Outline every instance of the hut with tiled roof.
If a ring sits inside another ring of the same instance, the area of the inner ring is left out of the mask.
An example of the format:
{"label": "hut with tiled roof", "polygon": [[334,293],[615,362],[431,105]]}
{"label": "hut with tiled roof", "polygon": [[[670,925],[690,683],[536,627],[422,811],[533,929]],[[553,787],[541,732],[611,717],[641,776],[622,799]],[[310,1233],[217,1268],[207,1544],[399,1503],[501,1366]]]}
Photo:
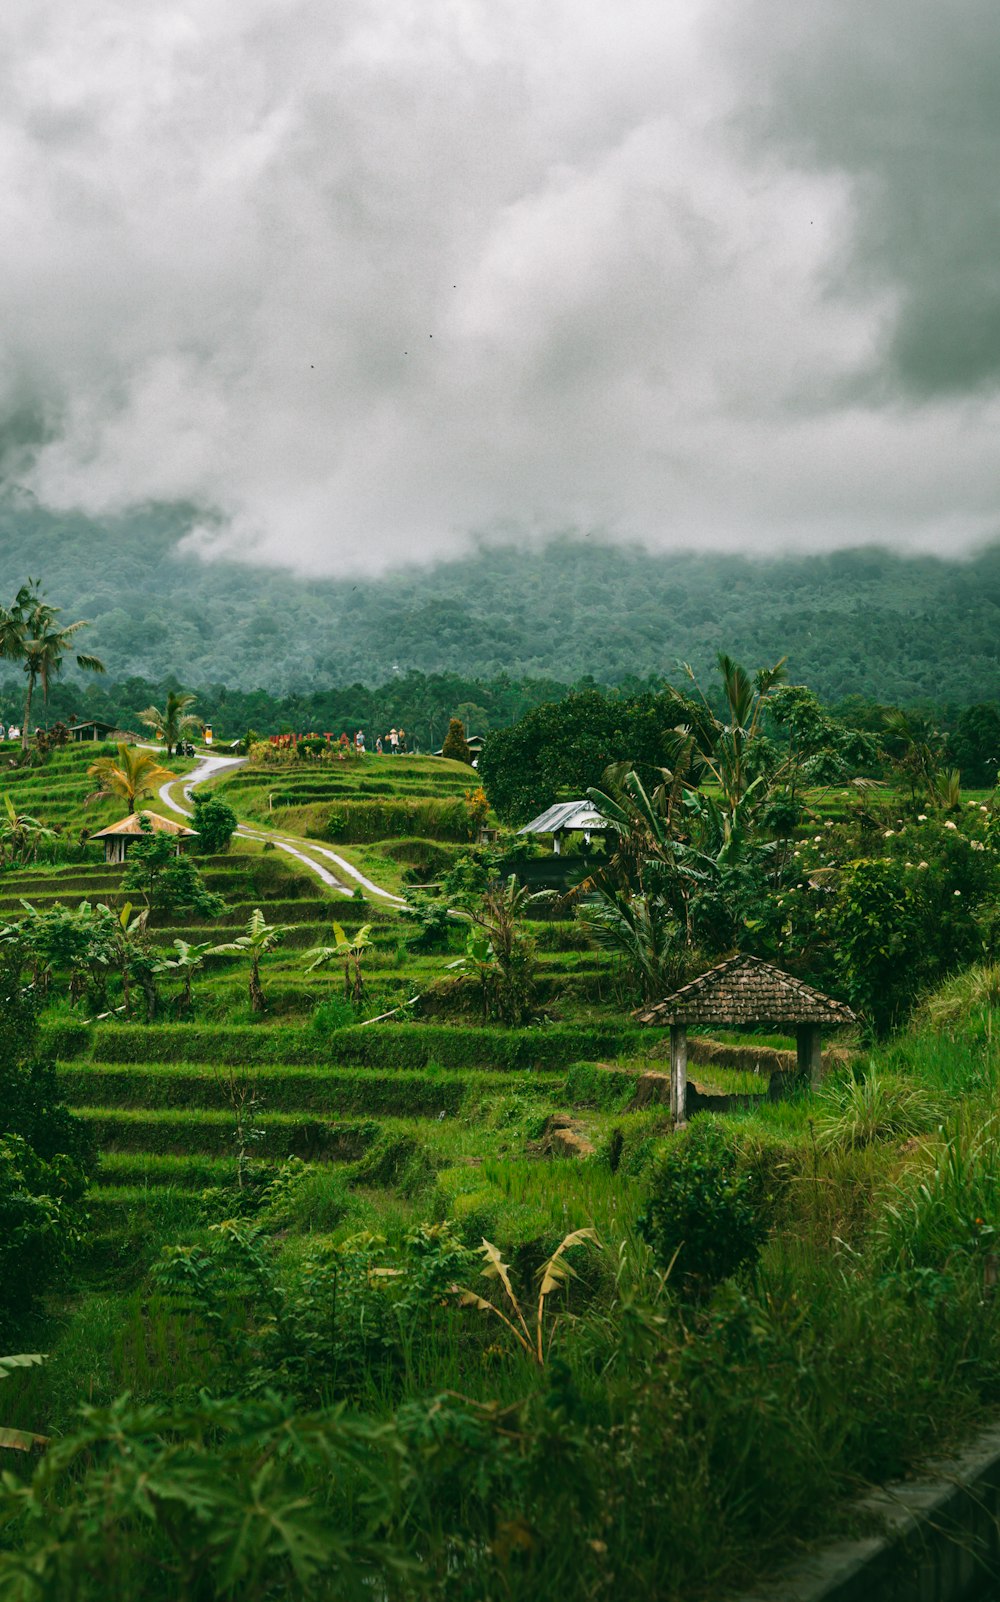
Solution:
{"label": "hut with tiled roof", "polygon": [[198,832],[188,827],[149,811],[131,814],[125,818],[91,835],[91,840],[104,840],[105,863],[121,864],[125,862],[129,846],[150,833],[166,833],[177,837],[177,854],[180,855],[184,840],[197,837]]}
{"label": "hut with tiled roof", "polygon": [[816,1088],[822,1073],[822,1029],[839,1028],[856,1022],[851,1008],[758,958],[738,954],[717,965],[664,1000],[638,1010],[634,1015],[641,1024],[669,1026],[671,1046],[671,1110],[678,1123],[685,1119],[687,1090],[687,1027],[713,1025],[729,1027],[762,1026],[784,1029],[795,1027],[799,1074]]}

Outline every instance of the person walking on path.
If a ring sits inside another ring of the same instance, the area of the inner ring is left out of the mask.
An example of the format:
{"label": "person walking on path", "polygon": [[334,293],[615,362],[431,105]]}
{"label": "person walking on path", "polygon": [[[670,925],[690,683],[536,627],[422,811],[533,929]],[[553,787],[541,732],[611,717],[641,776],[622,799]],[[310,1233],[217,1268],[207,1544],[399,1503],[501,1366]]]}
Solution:
{"label": "person walking on path", "polygon": [[392,728],[389,733],[390,754],[394,756],[398,754],[399,748],[399,738],[397,728]]}
{"label": "person walking on path", "polygon": [[378,736],[376,739],[376,753],[381,756],[383,753],[383,744],[382,737]]}
{"label": "person walking on path", "polygon": [[362,730],[358,728],[355,738],[355,745],[356,753],[360,756],[365,754],[365,738]]}

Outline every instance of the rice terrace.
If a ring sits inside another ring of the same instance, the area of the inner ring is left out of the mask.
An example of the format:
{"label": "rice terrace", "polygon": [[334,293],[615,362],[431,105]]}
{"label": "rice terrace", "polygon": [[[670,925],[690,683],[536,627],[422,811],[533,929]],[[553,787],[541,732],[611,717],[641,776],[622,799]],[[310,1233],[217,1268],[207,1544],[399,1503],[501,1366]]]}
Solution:
{"label": "rice terrace", "polygon": [[[536,1597],[718,1597],[762,1581],[800,1551],[859,1528],[858,1495],[961,1445],[999,1400],[996,938],[999,823],[989,708],[943,732],[913,713],[857,703],[828,708],[777,664],[752,674],[722,654],[713,673],[615,695],[586,686],[470,741],[456,716],[438,755],[404,732],[239,731],[203,692],[101,685],[117,715],[55,717],[4,743],[0,824],[2,1409],[1,1576],[4,1597]],[[36,586],[7,610],[6,648],[62,626]],[[86,689],[52,672],[50,709]],[[983,783],[964,785],[955,750]]]}

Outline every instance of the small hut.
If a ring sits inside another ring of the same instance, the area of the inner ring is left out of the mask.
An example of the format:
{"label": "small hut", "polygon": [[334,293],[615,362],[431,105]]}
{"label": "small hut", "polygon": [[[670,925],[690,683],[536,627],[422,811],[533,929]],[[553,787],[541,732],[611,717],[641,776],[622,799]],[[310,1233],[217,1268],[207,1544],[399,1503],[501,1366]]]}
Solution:
{"label": "small hut", "polygon": [[181,855],[184,840],[197,837],[198,831],[151,812],[132,813],[125,818],[91,835],[91,840],[104,840],[105,862],[109,864],[124,864],[130,846],[150,833],[163,833],[176,836],[176,854]]}
{"label": "small hut", "polygon": [[855,1013],[844,1003],[834,1000],[800,980],[751,955],[737,955],[722,962],[659,1003],[638,1010],[634,1015],[641,1024],[670,1026],[671,1112],[678,1123],[686,1117],[687,1083],[687,1027],[695,1024],[731,1027],[762,1026],[780,1029],[795,1027],[799,1077],[817,1087],[822,1073],[822,1029],[839,1028],[856,1022]]}
{"label": "small hut", "polygon": [[131,739],[135,737],[118,729],[117,725],[96,719],[71,723],[67,731],[69,740],[73,743],[103,741],[125,738]]}
{"label": "small hut", "polygon": [[583,833],[588,842],[592,835],[597,834],[604,836],[613,831],[612,825],[587,799],[556,803],[518,830],[519,835],[551,835],[553,840],[553,853],[560,855],[563,840],[571,833]]}

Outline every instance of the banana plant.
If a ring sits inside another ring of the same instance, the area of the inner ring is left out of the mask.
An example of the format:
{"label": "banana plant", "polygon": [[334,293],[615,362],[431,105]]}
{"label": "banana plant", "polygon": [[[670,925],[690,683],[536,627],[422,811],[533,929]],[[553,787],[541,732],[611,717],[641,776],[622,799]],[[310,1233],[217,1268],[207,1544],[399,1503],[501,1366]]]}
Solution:
{"label": "banana plant", "polygon": [[345,997],[357,1004],[363,999],[364,987],[361,963],[364,954],[372,944],[370,924],[362,925],[351,940],[340,923],[334,920],[333,927],[336,944],[332,946],[317,946],[307,951],[304,957],[314,959],[308,963],[307,973],[324,966],[329,962],[344,959]]}
{"label": "banana plant", "polygon": [[56,838],[56,832],[32,816],[18,812],[9,794],[4,794],[4,812],[0,817],[0,866],[5,865],[7,861],[29,863],[36,859],[40,843]]}
{"label": "banana plant", "polygon": [[509,1265],[503,1262],[499,1248],[484,1239],[479,1250],[485,1262],[481,1277],[499,1283],[505,1296],[509,1312],[492,1300],[466,1288],[452,1287],[460,1304],[494,1315],[506,1326],[522,1351],[540,1367],[544,1366],[555,1332],[555,1322],[550,1329],[547,1348],[544,1340],[546,1301],[553,1291],[565,1285],[575,1274],[565,1255],[571,1247],[584,1242],[598,1243],[598,1237],[594,1228],[583,1228],[568,1233],[539,1271],[539,1292],[534,1308],[518,1299],[511,1282]]}
{"label": "banana plant", "polygon": [[96,910],[103,917],[103,926],[107,933],[107,962],[117,968],[121,981],[124,1007],[127,1015],[131,1002],[131,983],[133,976],[133,960],[140,948],[145,935],[149,909],[143,909],[133,917],[133,904],[127,901],[120,910],[103,903],[98,904]]}
{"label": "banana plant", "polygon": [[[0,1425],[0,1448],[25,1452],[32,1452],[45,1446],[49,1440],[46,1436],[32,1432]],[[43,1353],[0,1355],[0,1380],[8,1378],[13,1371],[37,1366],[44,1361]]]}
{"label": "banana plant", "polygon": [[228,942],[211,947],[206,955],[236,955],[246,957],[250,963],[249,994],[251,1009],[255,1012],[266,1011],[266,1000],[260,980],[260,966],[262,958],[274,950],[291,927],[290,925],[268,924],[261,909],[257,908],[252,911],[246,926],[245,933]]}
{"label": "banana plant", "polygon": [[213,942],[192,943],[180,938],[174,938],[173,945],[177,954],[174,958],[163,957],[156,966],[156,972],[175,972],[182,980],[182,988],[178,998],[178,1010],[189,1013],[193,1011],[193,997],[192,982],[195,974],[203,971],[206,958],[213,950]]}

